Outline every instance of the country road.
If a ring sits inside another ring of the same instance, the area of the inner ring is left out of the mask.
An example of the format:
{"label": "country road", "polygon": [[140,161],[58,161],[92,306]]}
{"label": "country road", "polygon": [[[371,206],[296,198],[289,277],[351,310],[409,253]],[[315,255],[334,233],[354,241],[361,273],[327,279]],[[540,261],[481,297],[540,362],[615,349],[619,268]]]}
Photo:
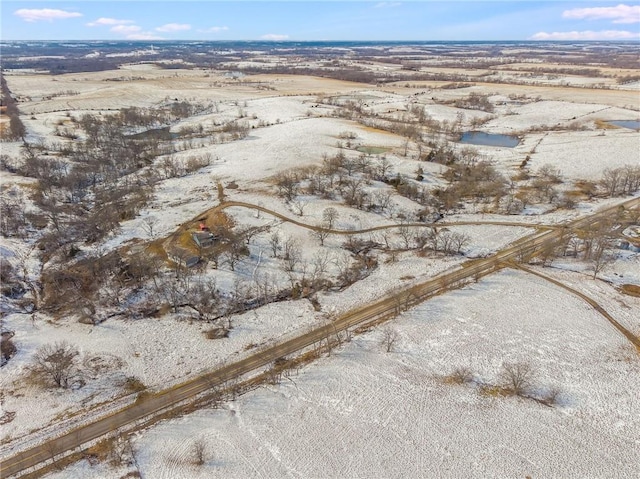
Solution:
{"label": "country road", "polygon": [[16,475],[114,431],[132,427],[136,421],[147,419],[172,410],[179,410],[184,403],[202,393],[256,371],[280,358],[293,355],[342,331],[394,316],[400,311],[419,303],[445,289],[453,287],[459,283],[485,275],[503,267],[507,261],[516,261],[523,256],[531,256],[560,240],[567,230],[582,229],[609,217],[622,206],[626,208],[636,208],[640,206],[640,198],[633,198],[601,210],[594,214],[577,219],[557,228],[537,232],[516,242],[510,246],[489,257],[468,261],[458,269],[443,273],[422,283],[410,285],[373,303],[355,309],[335,318],[332,322],[252,354],[245,358],[173,387],[148,396],[132,405],[125,407],[110,415],[98,419],[58,437],[4,459],[0,464],[0,477],[4,478]]}
{"label": "country road", "polygon": [[445,227],[475,225],[484,225],[526,227],[540,229],[560,229],[565,226],[561,224],[554,225],[530,223],[486,220],[487,221],[469,221],[449,222],[443,221],[414,223],[416,222],[386,224],[362,229],[344,230],[325,228],[321,226],[308,224],[289,217],[283,214],[259,205],[238,201],[226,201],[198,215],[193,219],[187,222],[180,228],[170,235],[168,239],[170,240],[184,231],[185,229],[198,222],[200,218],[208,216],[210,214],[233,207],[239,207],[256,210],[270,215],[284,221],[309,230],[318,231],[324,231],[331,234],[340,235],[350,235],[361,234],[405,227],[421,228],[430,227]]}

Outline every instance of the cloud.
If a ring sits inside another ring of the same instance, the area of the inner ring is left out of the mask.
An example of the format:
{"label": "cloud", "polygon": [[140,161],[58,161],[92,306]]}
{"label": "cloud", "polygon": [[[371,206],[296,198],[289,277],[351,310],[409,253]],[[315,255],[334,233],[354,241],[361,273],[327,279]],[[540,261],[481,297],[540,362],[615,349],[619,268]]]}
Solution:
{"label": "cloud", "polygon": [[574,40],[580,41],[585,40],[636,40],[640,39],[640,32],[635,32],[615,30],[609,30],[605,31],[584,31],[554,32],[550,33],[544,32],[539,32],[528,38],[531,40],[546,40],[551,41]]}
{"label": "cloud", "polygon": [[43,9],[20,9],[14,12],[15,15],[28,22],[45,21],[49,21],[73,18],[84,16],[78,12],[70,12],[62,10],[45,8]]}
{"label": "cloud", "polygon": [[174,32],[190,30],[191,29],[191,25],[187,24],[183,24],[171,23],[170,24],[166,24],[162,26],[155,28],[156,31],[163,32]]}
{"label": "cloud", "polygon": [[576,19],[599,20],[611,20],[615,24],[623,24],[640,23],[640,5],[632,6],[622,4],[612,7],[603,7],[579,8],[563,11],[562,18]]}
{"label": "cloud", "polygon": [[200,30],[199,31],[199,32],[204,33],[218,33],[223,31],[227,31],[230,29],[226,26],[214,26],[206,29]]}
{"label": "cloud", "polygon": [[131,20],[122,20],[118,19],[101,17],[95,21],[85,24],[90,27],[99,26],[104,26],[123,25],[135,23]]}
{"label": "cloud", "polygon": [[277,41],[281,41],[289,39],[289,35],[283,34],[267,34],[260,37],[262,40]]}
{"label": "cloud", "polygon": [[110,31],[115,33],[122,34],[130,34],[138,32],[142,30],[140,26],[134,25],[116,25],[110,29]]}
{"label": "cloud", "polygon": [[122,36],[128,40],[163,40],[164,38],[152,32],[142,30],[141,26],[125,24],[123,23],[133,23],[132,21],[126,20],[118,20],[105,18],[98,24],[103,25],[113,25],[109,30],[109,31]]}
{"label": "cloud", "polygon": [[394,8],[402,5],[402,3],[398,2],[379,2],[372,7],[375,8]]}

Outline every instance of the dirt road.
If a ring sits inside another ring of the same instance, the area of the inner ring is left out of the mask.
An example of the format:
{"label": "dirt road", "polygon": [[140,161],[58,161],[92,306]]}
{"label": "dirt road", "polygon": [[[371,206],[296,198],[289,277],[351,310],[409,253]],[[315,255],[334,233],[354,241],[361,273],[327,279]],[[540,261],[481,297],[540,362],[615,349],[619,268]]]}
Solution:
{"label": "dirt road", "polygon": [[443,273],[425,282],[409,286],[372,304],[357,308],[337,318],[332,322],[291,339],[259,351],[243,359],[169,389],[161,391],[105,417],[101,418],[54,439],[48,440],[39,445],[4,459],[0,465],[0,477],[4,478],[19,474],[65,453],[81,447],[88,442],[117,430],[125,431],[138,421],[179,408],[197,395],[256,371],[280,358],[293,355],[342,331],[394,316],[403,310],[421,302],[440,291],[495,271],[511,260],[515,261],[524,256],[530,256],[557,242],[564,235],[564,229],[582,229],[612,215],[619,207],[636,208],[640,205],[640,198],[634,198],[604,209],[592,215],[578,219],[566,224],[566,228],[538,232],[519,241],[490,257],[468,261],[459,269]]}

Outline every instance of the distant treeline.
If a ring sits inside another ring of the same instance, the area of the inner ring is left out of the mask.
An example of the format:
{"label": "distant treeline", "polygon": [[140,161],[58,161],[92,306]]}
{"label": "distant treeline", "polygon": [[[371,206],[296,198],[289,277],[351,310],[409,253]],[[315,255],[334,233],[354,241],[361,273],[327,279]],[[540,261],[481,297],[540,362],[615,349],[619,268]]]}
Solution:
{"label": "distant treeline", "polygon": [[[162,42],[53,42],[7,42],[3,44],[2,68],[43,70],[55,74],[111,70],[122,64],[136,61],[157,62],[164,68],[215,68],[220,64],[256,58],[256,51],[259,56],[271,55],[291,59],[293,64],[306,60],[331,62],[335,60],[400,64],[408,70],[416,70],[427,59],[439,58],[437,63],[430,66],[461,68],[491,68],[512,63],[529,63],[538,71],[554,70],[553,73],[596,74],[603,67],[637,69],[637,42],[568,44],[549,42],[413,42],[406,44],[399,42]],[[357,81],[374,82],[373,74],[366,80],[356,73],[338,71],[335,75],[325,72],[322,76],[343,77],[358,77]],[[564,71],[563,65],[581,65],[585,70]],[[410,46],[410,51],[398,52],[398,46]],[[168,60],[181,60],[175,63],[164,63]],[[553,66],[540,65],[540,63],[558,64]]]}
{"label": "distant treeline", "polygon": [[19,116],[19,111],[15,99],[13,98],[9,89],[4,75],[0,71],[0,105],[9,118],[9,129],[1,128],[0,131],[0,139],[3,141],[11,141],[23,138],[26,132],[25,127]]}

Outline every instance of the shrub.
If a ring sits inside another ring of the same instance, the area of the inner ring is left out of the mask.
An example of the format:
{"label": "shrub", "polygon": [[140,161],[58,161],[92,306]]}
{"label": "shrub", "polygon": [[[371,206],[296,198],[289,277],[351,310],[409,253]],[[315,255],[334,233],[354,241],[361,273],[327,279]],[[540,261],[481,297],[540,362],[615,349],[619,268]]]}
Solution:
{"label": "shrub", "polygon": [[131,393],[138,392],[142,391],[146,389],[146,387],[143,382],[139,379],[133,376],[128,376],[125,380],[123,385],[124,389]]}
{"label": "shrub", "polygon": [[228,338],[230,331],[228,328],[220,327],[213,327],[215,328],[208,329],[203,331],[203,335],[204,335],[206,339],[217,339]]}
{"label": "shrub", "polygon": [[555,386],[548,389],[543,395],[540,399],[542,403],[548,406],[552,406],[558,403],[562,392],[560,388]]}
{"label": "shrub", "polygon": [[457,384],[461,384],[468,383],[473,381],[473,373],[471,369],[465,366],[461,366],[454,369],[452,373],[446,378]]}

